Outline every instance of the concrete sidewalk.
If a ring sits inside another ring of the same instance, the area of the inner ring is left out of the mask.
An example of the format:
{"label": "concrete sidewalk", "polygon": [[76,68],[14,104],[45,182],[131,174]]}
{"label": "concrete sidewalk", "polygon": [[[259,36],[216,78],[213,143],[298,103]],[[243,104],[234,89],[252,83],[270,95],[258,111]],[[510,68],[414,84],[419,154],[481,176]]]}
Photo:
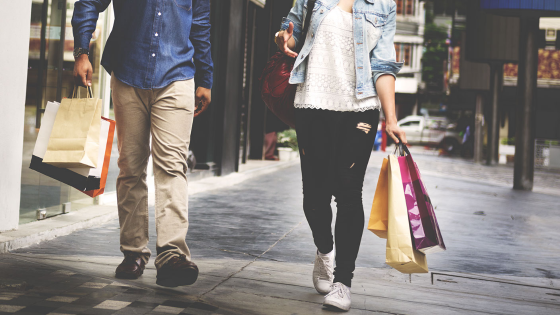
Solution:
{"label": "concrete sidewalk", "polygon": [[[315,292],[311,280],[312,265],[315,249],[310,231],[302,211],[301,178],[298,165],[293,165],[278,172],[270,173],[223,188],[198,193],[190,198],[188,245],[201,272],[199,280],[193,286],[171,289],[155,286],[155,271],[152,262],[141,279],[120,284],[113,277],[115,268],[122,259],[119,249],[119,232],[117,219],[101,226],[80,231],[0,256],[0,312],[12,309],[26,314],[32,311],[77,314],[320,314],[329,312],[321,307],[322,297]],[[514,191],[507,187],[456,177],[427,175],[418,157],[427,188],[434,203],[448,251],[428,256],[431,273],[409,277],[392,270],[384,264],[385,242],[365,229],[352,288],[353,302],[351,314],[385,313],[390,314],[560,314],[560,287],[557,263],[560,259],[559,197],[544,194]],[[368,218],[379,171],[378,164],[372,162],[367,174],[364,189],[365,213]],[[150,248],[155,254],[155,231],[151,207]]]}
{"label": "concrete sidewalk", "polygon": [[[111,276],[121,259],[116,257],[7,254],[0,257],[0,312],[17,309],[19,314],[32,311],[53,314],[270,314],[318,314],[333,313],[322,307],[322,296],[315,291],[310,282],[313,265],[255,259],[249,262],[245,260],[201,259],[197,261],[202,270],[198,281],[194,286],[172,289],[155,286],[155,268],[150,265],[139,280],[115,280]],[[353,307],[347,314],[474,314],[558,314],[560,310],[560,294],[559,281],[538,279],[450,273],[427,275],[414,275],[410,278],[391,269],[373,268],[358,268],[354,274],[360,284],[352,287]],[[11,289],[7,289],[6,283],[11,284]]]}
{"label": "concrete sidewalk", "polygon": [[[36,244],[83,229],[98,226],[117,218],[116,192],[102,194],[102,204],[88,207],[76,211],[42,220],[20,225],[17,230],[8,231],[0,233],[0,254],[13,250]],[[298,161],[279,162],[275,161],[265,161],[249,160],[247,164],[242,165],[239,172],[220,177],[215,176],[198,178],[194,181],[190,180],[188,192],[189,196],[204,192],[221,189],[238,184],[246,180],[277,171],[295,165]],[[155,189],[152,177],[148,182],[149,190],[149,205],[153,206],[155,198]]]}

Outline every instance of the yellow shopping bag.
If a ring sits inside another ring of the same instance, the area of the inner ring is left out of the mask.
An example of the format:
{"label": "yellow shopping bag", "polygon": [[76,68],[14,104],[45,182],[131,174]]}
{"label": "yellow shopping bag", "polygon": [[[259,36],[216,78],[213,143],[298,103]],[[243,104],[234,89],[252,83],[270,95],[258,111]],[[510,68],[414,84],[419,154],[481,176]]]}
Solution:
{"label": "yellow shopping bag", "polygon": [[413,248],[408,212],[406,204],[399,163],[396,156],[390,154],[388,166],[388,224],[386,254],[386,263],[400,272],[409,274],[414,273],[427,273],[428,271],[426,256]]}
{"label": "yellow shopping bag", "polygon": [[388,220],[388,159],[384,159],[382,165],[373,201],[368,227],[369,230],[381,238],[387,238]]}
{"label": "yellow shopping bag", "polygon": [[63,99],[59,107],[50,136],[46,152],[42,162],[55,166],[65,168],[81,168],[85,167],[96,168],[98,163],[99,143],[101,120],[102,100],[92,98],[91,89],[88,87],[88,98],[75,98],[77,89],[76,87],[73,92],[74,98],[69,98]]}

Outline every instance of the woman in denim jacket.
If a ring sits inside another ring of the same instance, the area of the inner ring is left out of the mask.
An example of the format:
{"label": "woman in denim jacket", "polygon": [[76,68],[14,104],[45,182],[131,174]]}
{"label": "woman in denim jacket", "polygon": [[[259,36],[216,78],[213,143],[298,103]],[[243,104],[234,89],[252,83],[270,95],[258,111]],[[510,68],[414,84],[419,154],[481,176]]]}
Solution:
{"label": "woman in denim jacket", "polygon": [[[386,116],[386,131],[398,144],[399,138],[406,144],[406,134],[398,127],[395,112],[395,85],[396,75],[402,66],[402,62],[395,62],[396,55],[393,42],[396,28],[396,3],[392,0],[317,0],[313,8],[307,8],[308,0],[297,0],[275,37],[276,44],[286,55],[296,58],[290,78],[290,84],[298,84],[295,100],[296,114],[296,128],[300,150],[304,200],[304,211],[312,232],[317,249],[313,274],[313,283],[318,292],[325,295],[324,305],[348,311],[351,303],[350,286],[364,226],[364,213],[362,201],[362,189],[364,177],[374,142],[381,108]],[[331,226],[332,218],[331,200],[334,195],[337,205],[337,212],[334,243]],[[310,26],[306,38],[301,38],[306,12],[312,12]],[[300,41],[305,41],[299,54],[293,51]]]}

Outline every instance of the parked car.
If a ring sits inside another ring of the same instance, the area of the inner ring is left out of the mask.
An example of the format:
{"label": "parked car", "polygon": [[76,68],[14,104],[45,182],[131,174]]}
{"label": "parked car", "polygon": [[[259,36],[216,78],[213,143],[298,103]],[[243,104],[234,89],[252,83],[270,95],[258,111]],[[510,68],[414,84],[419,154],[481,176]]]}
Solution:
{"label": "parked car", "polygon": [[415,116],[408,116],[396,123],[406,132],[407,141],[411,144],[414,144],[441,148],[451,154],[458,153],[462,142],[462,137],[457,129],[457,123],[452,121],[445,117]]}

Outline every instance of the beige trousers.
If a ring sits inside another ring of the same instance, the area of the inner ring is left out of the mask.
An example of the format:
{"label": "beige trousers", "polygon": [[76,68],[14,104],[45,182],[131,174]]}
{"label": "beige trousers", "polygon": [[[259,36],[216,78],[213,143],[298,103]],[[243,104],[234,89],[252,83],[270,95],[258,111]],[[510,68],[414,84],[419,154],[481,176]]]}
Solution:
{"label": "beige trousers", "polygon": [[148,229],[148,206],[147,167],[150,154],[150,133],[152,142],[152,154],[156,195],[155,206],[155,215],[157,239],[156,243],[157,253],[155,264],[158,269],[172,257],[185,254],[190,261],[190,252],[185,240],[188,228],[187,157],[194,111],[195,80],[177,81],[162,89],[144,90],[132,87],[120,81],[113,75],[111,81],[119,153],[118,164],[120,171],[117,181],[117,194],[120,228],[121,252],[132,252],[141,255],[147,264],[151,253],[147,246],[149,238]]}

